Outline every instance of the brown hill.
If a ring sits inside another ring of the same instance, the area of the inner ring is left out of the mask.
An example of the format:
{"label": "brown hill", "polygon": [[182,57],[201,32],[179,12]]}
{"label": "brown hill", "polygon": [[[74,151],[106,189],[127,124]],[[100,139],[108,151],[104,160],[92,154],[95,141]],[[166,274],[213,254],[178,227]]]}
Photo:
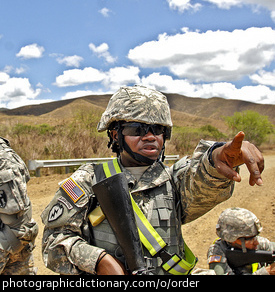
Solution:
{"label": "brown hill", "polygon": [[[222,99],[224,98],[215,97],[207,99],[201,98],[192,98],[177,94],[166,94],[169,103],[172,110],[201,117],[215,119],[222,119],[223,116],[230,116],[234,114],[234,112],[240,112],[246,110],[251,110],[259,112],[260,114],[268,116],[271,122],[275,123],[275,105],[259,104],[238,100]],[[106,107],[111,95],[107,94],[105,95],[93,95],[81,97],[73,99],[57,101],[38,105],[29,105],[10,110],[6,110],[1,112],[7,115],[30,115],[39,116],[48,113],[72,103],[73,102],[80,99],[93,104],[102,108]]]}
{"label": "brown hill", "polygon": [[258,104],[246,101],[225,99],[217,97],[213,97],[208,99],[198,98],[192,98],[181,95],[175,94],[166,94],[169,103],[171,108],[180,111],[198,116],[211,118],[216,119],[220,119],[224,116],[230,116],[237,112],[241,112],[247,110],[251,110],[259,112],[262,115],[268,116],[271,122],[275,123],[275,105],[263,104]]}
{"label": "brown hill", "polygon": [[100,114],[104,111],[104,107],[101,107],[84,99],[85,98],[78,98],[80,99],[75,99],[71,100],[71,102],[63,106],[57,108],[49,112],[45,113],[40,116],[41,118],[50,119],[62,119],[71,118],[81,111],[85,110],[90,112],[94,112]]}

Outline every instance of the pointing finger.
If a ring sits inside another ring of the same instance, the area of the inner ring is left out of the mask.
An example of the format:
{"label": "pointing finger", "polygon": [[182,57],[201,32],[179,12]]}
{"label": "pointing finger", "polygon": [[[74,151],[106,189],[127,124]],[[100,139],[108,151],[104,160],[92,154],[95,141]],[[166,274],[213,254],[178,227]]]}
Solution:
{"label": "pointing finger", "polygon": [[231,143],[230,148],[233,150],[240,150],[242,145],[242,143],[244,139],[245,135],[243,131],[239,131],[241,132],[237,133]]}

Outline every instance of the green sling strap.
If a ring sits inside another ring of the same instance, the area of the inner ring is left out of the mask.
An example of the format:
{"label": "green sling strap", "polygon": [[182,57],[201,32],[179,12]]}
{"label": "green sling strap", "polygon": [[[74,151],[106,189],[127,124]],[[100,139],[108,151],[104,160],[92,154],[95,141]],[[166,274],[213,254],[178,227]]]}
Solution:
{"label": "green sling strap", "polygon": [[[132,197],[131,193],[129,192],[134,212],[139,234],[141,242],[142,242],[152,256],[154,256],[158,253],[163,251],[166,245],[166,244],[158,233],[153,227],[147,219],[136,203]],[[186,260],[182,259],[181,257],[176,254],[171,255],[166,252],[165,253],[166,257],[165,263],[161,266],[164,270],[174,275],[186,275],[192,270],[196,263],[197,259],[187,245],[184,243],[185,254]],[[113,160],[103,163],[103,170],[107,178],[113,175],[121,172],[121,170],[117,159],[113,159]],[[168,258],[167,260],[167,255],[169,255]]]}

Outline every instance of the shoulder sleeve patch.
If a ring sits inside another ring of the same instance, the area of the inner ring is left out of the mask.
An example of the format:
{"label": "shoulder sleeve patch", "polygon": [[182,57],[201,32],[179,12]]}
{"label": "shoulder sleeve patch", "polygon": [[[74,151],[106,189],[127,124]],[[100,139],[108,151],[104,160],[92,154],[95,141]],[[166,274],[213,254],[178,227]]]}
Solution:
{"label": "shoulder sleeve patch", "polygon": [[213,263],[217,263],[221,262],[222,256],[218,255],[211,255],[213,256],[209,256],[208,260],[208,264]]}
{"label": "shoulder sleeve patch", "polygon": [[56,220],[63,214],[64,210],[64,208],[62,204],[58,203],[54,205],[51,209],[48,216],[48,222],[51,222]]}
{"label": "shoulder sleeve patch", "polygon": [[61,187],[68,195],[73,201],[75,204],[85,193],[81,187],[71,178],[70,178],[61,184]]}

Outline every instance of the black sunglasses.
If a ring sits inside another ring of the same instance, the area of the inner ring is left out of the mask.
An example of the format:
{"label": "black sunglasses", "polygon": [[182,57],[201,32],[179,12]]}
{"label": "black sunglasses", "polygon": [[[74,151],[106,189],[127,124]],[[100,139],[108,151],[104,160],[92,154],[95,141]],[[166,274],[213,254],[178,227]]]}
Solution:
{"label": "black sunglasses", "polygon": [[136,122],[132,122],[134,123],[126,123],[122,124],[123,129],[122,130],[122,134],[126,136],[145,136],[149,131],[154,135],[159,135],[165,133],[165,129],[166,127],[161,125],[155,124],[148,124]]}

